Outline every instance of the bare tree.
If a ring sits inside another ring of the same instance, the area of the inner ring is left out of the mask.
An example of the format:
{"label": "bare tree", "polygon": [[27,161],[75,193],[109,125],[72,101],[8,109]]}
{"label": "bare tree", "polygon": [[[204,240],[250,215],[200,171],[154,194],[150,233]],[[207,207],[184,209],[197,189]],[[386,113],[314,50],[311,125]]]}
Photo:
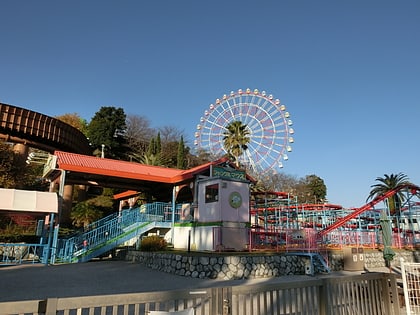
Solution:
{"label": "bare tree", "polygon": [[150,122],[147,118],[143,116],[130,114],[131,115],[127,115],[126,121],[127,129],[125,135],[129,147],[134,156],[143,156],[147,150],[150,140],[155,134],[157,131],[150,126]]}
{"label": "bare tree", "polygon": [[185,131],[173,126],[162,126],[164,127],[159,127],[158,130],[160,133],[161,140],[163,145],[164,144],[170,142],[177,142],[183,137],[185,142],[187,142],[186,138]]}

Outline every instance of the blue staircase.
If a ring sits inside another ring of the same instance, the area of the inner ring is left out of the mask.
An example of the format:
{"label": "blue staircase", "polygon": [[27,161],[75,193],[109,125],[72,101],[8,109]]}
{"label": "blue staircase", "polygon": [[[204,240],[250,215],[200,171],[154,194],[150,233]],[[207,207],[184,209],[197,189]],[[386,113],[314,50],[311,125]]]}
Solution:
{"label": "blue staircase", "polygon": [[[139,207],[126,210],[123,210],[120,214],[116,213],[101,219],[87,226],[83,232],[66,239],[58,239],[55,251],[55,262],[64,263],[86,262],[96,257],[99,257],[132,239],[137,238],[143,234],[153,230],[157,230],[168,231],[172,225],[172,207],[171,203],[154,202],[156,203],[145,204]],[[174,222],[179,222],[181,205],[176,205]]]}

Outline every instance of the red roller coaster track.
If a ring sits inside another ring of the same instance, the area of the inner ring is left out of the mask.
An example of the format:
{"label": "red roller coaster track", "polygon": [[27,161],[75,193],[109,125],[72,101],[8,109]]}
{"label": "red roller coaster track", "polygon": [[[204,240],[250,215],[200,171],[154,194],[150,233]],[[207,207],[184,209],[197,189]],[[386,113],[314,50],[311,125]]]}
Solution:
{"label": "red roller coaster track", "polygon": [[320,231],[318,235],[321,237],[338,228],[344,225],[350,220],[355,218],[362,213],[371,209],[377,204],[394,195],[398,192],[404,189],[410,189],[413,194],[416,192],[420,192],[420,187],[410,184],[402,185],[382,195],[377,197],[370,202],[361,207],[356,209],[351,213],[338,221],[335,222],[324,229]]}

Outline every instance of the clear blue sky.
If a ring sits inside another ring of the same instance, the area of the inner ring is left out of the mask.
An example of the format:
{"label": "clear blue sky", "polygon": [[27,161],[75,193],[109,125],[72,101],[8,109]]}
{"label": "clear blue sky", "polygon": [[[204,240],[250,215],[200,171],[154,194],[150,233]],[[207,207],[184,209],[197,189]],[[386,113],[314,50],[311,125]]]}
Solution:
{"label": "clear blue sky", "polygon": [[404,172],[414,184],[420,185],[419,159],[420,107],[420,0],[294,1],[218,1],[160,1],[0,1],[0,102],[16,105],[52,116],[75,112],[89,121],[101,106],[123,107],[125,113],[146,116],[154,127],[173,126],[184,130],[191,145],[196,125],[209,104],[231,90],[257,88],[271,93],[287,105],[294,123],[295,143],[283,170],[288,174],[299,177],[315,174],[324,180],[328,188],[328,201],[348,207],[362,206],[376,178],[387,174]]}

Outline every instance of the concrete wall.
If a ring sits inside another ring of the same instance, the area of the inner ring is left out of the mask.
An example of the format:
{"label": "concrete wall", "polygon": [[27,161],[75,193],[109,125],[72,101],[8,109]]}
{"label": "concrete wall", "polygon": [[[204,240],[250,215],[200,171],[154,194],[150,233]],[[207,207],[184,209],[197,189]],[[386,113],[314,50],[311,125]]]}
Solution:
{"label": "concrete wall", "polygon": [[[249,240],[248,231],[245,227],[244,223],[225,222],[221,225],[201,226],[185,226],[175,227],[174,248],[186,250],[188,247],[188,241],[191,250],[196,251],[204,251],[231,250],[242,251],[246,249]],[[168,232],[166,239],[169,239],[171,232]]]}
{"label": "concrete wall", "polygon": [[[244,181],[232,180],[217,177],[202,179],[198,182],[198,207],[194,210],[193,223],[186,222],[174,228],[174,244],[175,249],[187,249],[189,246],[191,250],[198,251],[233,250],[240,251],[245,250],[249,241],[249,235],[246,227],[249,220],[249,183]],[[186,209],[183,212],[183,217],[188,217],[191,212]],[[214,194],[210,194],[206,187],[212,187]],[[165,238],[169,239],[169,232]],[[206,195],[213,196],[209,199]]]}

